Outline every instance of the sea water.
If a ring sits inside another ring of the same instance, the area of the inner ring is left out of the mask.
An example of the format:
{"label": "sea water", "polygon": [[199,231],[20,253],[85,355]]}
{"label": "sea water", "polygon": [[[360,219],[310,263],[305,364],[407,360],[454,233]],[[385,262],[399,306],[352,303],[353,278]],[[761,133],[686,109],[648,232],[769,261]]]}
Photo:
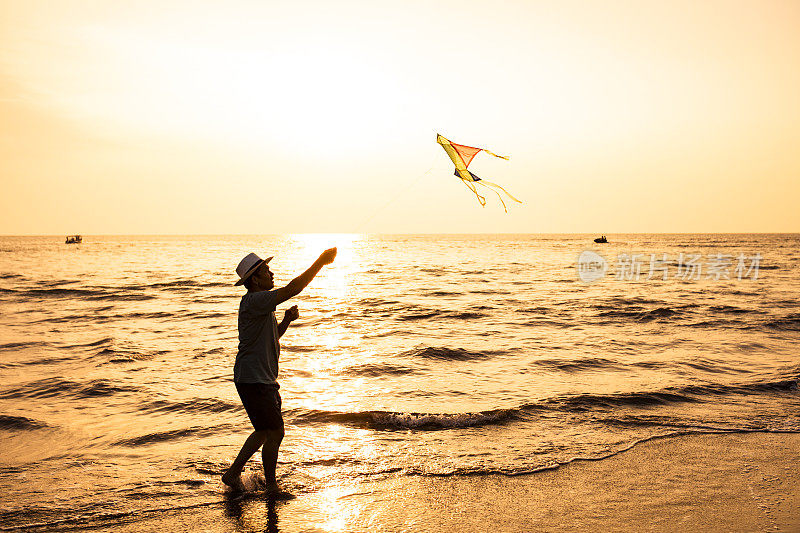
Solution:
{"label": "sea water", "polygon": [[[0,527],[67,524],[222,502],[224,489],[218,480],[251,430],[231,379],[237,344],[236,315],[243,288],[234,286],[236,264],[247,252],[276,256],[270,264],[279,287],[307,268],[324,248],[338,246],[338,257],[302,294],[279,307],[278,320],[289,305],[299,306],[300,317],[281,339],[280,380],[286,430],[278,465],[279,483],[296,494],[385,476],[515,475],[559,466],[577,458],[603,458],[647,439],[672,434],[725,431],[800,431],[800,283],[800,235],[638,235],[609,235],[609,244],[595,244],[589,235],[448,235],[87,236],[81,245],[65,245],[61,237],[0,237]],[[260,469],[258,453],[247,469]]]}

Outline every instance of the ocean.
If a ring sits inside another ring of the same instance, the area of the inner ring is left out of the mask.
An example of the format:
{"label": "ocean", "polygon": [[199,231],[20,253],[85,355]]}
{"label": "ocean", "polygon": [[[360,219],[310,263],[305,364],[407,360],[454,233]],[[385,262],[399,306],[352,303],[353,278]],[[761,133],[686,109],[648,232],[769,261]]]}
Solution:
{"label": "ocean", "polygon": [[[648,439],[677,434],[715,432],[800,432],[800,234],[613,234],[607,244],[595,244],[591,235],[319,235],[263,236],[85,236],[82,244],[65,245],[62,237],[0,237],[0,530],[89,524],[195,506],[223,505],[224,491],[219,479],[251,430],[231,379],[237,344],[237,309],[244,288],[234,287],[236,263],[248,252],[275,257],[270,264],[279,287],[300,273],[327,247],[338,246],[338,258],[300,295],[279,307],[278,315],[295,303],[301,314],[281,340],[280,382],[286,431],[278,462],[279,484],[297,494],[392,476],[520,475],[582,459],[603,459]],[[247,468],[260,469],[258,453]]]}

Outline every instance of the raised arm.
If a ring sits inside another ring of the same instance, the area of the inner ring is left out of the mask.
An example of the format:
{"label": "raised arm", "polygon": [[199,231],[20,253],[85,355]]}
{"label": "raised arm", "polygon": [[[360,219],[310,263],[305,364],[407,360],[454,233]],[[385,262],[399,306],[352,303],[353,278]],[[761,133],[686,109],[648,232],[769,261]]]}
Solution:
{"label": "raised arm", "polygon": [[303,273],[294,279],[287,285],[277,290],[276,295],[277,299],[276,304],[277,305],[299,294],[308,285],[324,266],[332,263],[337,255],[337,249],[334,247],[324,251],[314,263]]}

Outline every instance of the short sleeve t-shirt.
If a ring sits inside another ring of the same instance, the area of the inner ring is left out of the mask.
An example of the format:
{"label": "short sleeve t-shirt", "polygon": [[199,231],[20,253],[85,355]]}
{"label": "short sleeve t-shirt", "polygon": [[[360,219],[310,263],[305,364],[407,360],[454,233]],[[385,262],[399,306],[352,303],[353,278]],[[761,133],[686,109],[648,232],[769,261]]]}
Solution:
{"label": "short sleeve t-shirt", "polygon": [[277,323],[275,316],[276,298],[277,290],[246,293],[241,299],[238,317],[239,342],[237,355],[234,367],[234,382],[241,383],[260,383],[277,385],[278,363],[280,349],[278,341],[279,337]]}

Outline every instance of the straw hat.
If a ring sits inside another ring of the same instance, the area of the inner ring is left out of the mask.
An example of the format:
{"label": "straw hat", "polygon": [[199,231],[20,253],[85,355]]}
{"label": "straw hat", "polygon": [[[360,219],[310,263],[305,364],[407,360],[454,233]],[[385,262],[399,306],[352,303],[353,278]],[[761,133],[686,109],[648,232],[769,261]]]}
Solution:
{"label": "straw hat", "polygon": [[261,265],[269,262],[273,258],[272,256],[266,259],[262,259],[254,253],[250,253],[242,259],[236,268],[236,272],[240,279],[235,284],[235,286],[241,285],[253,274],[254,274]]}

